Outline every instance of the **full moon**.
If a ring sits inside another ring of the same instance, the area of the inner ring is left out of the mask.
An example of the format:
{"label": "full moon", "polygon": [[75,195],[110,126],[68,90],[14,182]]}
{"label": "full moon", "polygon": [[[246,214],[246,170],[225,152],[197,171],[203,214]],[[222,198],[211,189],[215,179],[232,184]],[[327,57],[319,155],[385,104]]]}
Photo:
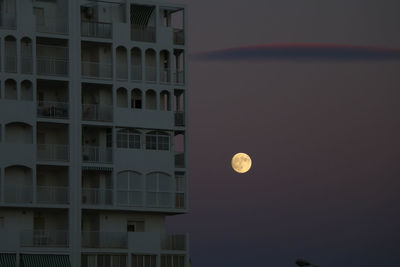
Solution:
{"label": "full moon", "polygon": [[251,168],[252,162],[251,158],[246,154],[244,153],[238,153],[234,155],[232,159],[232,167],[236,172],[241,173],[246,173]]}

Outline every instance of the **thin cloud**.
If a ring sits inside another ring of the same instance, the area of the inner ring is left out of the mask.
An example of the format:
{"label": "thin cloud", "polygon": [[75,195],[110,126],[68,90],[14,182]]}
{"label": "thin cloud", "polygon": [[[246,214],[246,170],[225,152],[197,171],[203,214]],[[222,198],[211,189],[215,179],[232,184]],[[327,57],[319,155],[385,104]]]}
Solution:
{"label": "thin cloud", "polygon": [[208,51],[194,54],[190,57],[195,60],[202,60],[209,61],[224,60],[228,61],[241,60],[262,61],[271,60],[298,61],[390,61],[400,61],[400,49],[394,48],[354,45],[332,44],[305,44],[289,43],[287,44],[267,44],[233,48],[221,50]]}

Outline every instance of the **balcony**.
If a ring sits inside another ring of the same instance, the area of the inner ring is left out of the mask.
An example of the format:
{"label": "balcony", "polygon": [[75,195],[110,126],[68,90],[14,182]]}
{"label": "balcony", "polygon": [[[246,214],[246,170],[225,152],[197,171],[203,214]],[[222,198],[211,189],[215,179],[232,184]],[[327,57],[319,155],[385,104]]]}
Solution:
{"label": "balcony", "polygon": [[65,59],[58,59],[50,57],[39,57],[38,55],[37,60],[37,74],[40,75],[61,76],[67,76],[69,72],[68,70],[69,66],[69,61]]}
{"label": "balcony", "polygon": [[185,126],[185,113],[182,111],[176,111],[174,114],[175,127],[176,126]]}
{"label": "balcony", "polygon": [[37,191],[36,201],[37,203],[52,204],[68,204],[69,202],[69,188],[67,187],[55,186],[37,186],[36,193]]}
{"label": "balcony", "polygon": [[184,30],[182,29],[173,29],[173,41],[175,45],[184,45]]}
{"label": "balcony", "polygon": [[82,204],[95,205],[112,205],[113,194],[113,190],[112,189],[92,188],[82,188]]}
{"label": "balcony", "polygon": [[37,104],[37,116],[42,118],[61,119],[68,119],[69,117],[69,105],[70,104],[61,102],[43,101],[39,101]]}
{"label": "balcony", "polygon": [[11,16],[2,14],[0,14],[0,28],[5,29],[14,29],[16,26],[16,18],[15,16]]}
{"label": "balcony", "polygon": [[82,119],[88,121],[101,121],[112,122],[113,120],[113,106],[109,105],[88,104],[82,104]]}
{"label": "balcony", "polygon": [[174,81],[175,84],[182,85],[185,83],[184,80],[184,71],[175,71],[173,75]]}
{"label": "balcony", "polygon": [[174,196],[175,194],[171,192],[151,192],[147,191],[146,194],[146,206],[152,208],[174,208]]}
{"label": "balcony", "polygon": [[175,155],[175,167],[178,168],[184,168],[185,166],[184,157],[185,157],[184,153],[178,153],[176,154]]}
{"label": "balcony", "polygon": [[146,75],[145,76],[146,82],[154,82],[154,84],[157,80],[157,71],[156,67],[146,67],[145,69],[145,73]]}
{"label": "balcony", "polygon": [[68,26],[68,19],[66,18],[62,19],[53,17],[45,17],[41,16],[36,18],[36,31],[42,33],[47,33],[64,34],[68,34],[69,31]]}
{"label": "balcony", "polygon": [[125,190],[118,190],[117,193],[117,202],[119,206],[141,207],[145,206],[144,205],[144,193],[143,191]]}
{"label": "balcony", "polygon": [[81,36],[84,37],[105,38],[112,38],[112,23],[103,22],[89,21],[81,21]]}
{"label": "balcony", "polygon": [[82,154],[83,158],[83,162],[94,163],[105,163],[107,164],[112,163],[112,148],[106,147],[85,146],[83,146],[83,150]]}
{"label": "balcony", "polygon": [[164,250],[176,250],[185,251],[187,247],[187,235],[183,234],[175,234],[171,235],[165,235],[161,237],[161,249]]}
{"label": "balcony", "polygon": [[4,197],[4,202],[7,203],[32,203],[33,201],[33,187],[30,185],[17,185],[5,184],[3,193]]}
{"label": "balcony", "polygon": [[160,83],[169,84],[171,81],[170,77],[171,73],[171,70],[167,68],[163,69],[160,69]]}
{"label": "balcony", "polygon": [[140,65],[131,65],[131,80],[134,81],[141,81],[142,79],[142,66]]}
{"label": "balcony", "polygon": [[115,232],[83,231],[82,234],[82,247],[85,248],[127,248],[127,233],[125,232]]}
{"label": "balcony", "polygon": [[69,145],[49,144],[37,144],[37,156],[38,160],[45,161],[69,161]]}
{"label": "balcony", "polygon": [[135,24],[131,25],[131,38],[133,41],[150,42],[155,42],[156,40],[156,29],[155,27],[140,25],[133,25]]}
{"label": "balcony", "polygon": [[20,232],[20,247],[38,247],[65,248],[69,246],[69,232],[64,230],[29,230]]}
{"label": "balcony", "polygon": [[82,62],[82,77],[86,78],[103,79],[112,79],[113,75],[112,74],[112,64],[107,63],[91,62]]}
{"label": "balcony", "polygon": [[5,72],[12,73],[16,73],[17,71],[17,57],[15,56],[7,56],[6,54],[5,59],[5,63],[4,61],[5,66],[4,68]]}

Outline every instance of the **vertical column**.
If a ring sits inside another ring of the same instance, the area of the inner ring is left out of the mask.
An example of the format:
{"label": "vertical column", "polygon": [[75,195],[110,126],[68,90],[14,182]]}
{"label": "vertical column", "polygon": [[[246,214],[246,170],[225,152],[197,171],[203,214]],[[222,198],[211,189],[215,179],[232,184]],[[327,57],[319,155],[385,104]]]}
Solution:
{"label": "vertical column", "polygon": [[[113,170],[111,175],[112,180],[113,190],[113,205],[116,206],[117,206],[117,192],[118,194],[117,185],[117,178],[116,180],[117,175],[114,169]],[[117,132],[115,127],[113,127],[112,130],[112,139],[113,149],[113,153],[114,165],[116,162],[115,152],[117,145],[117,140],[116,142],[117,137],[116,136]]]}
{"label": "vertical column", "polygon": [[160,60],[160,52],[157,48],[157,50],[155,50],[156,62],[156,83],[160,84],[160,71],[161,67]]}
{"label": "vertical column", "polygon": [[[5,171],[4,167],[6,166],[0,166],[1,167],[0,170],[0,202],[3,203],[4,201],[4,179]],[[2,128],[4,128],[3,126]],[[2,133],[3,135],[3,132]]]}
{"label": "vertical column", "polygon": [[114,41],[111,45],[111,51],[112,49],[111,53],[112,57],[111,63],[112,61],[112,69],[111,67],[112,73],[112,79],[115,81],[117,79],[116,72],[117,67],[116,62],[116,48],[114,44]]}

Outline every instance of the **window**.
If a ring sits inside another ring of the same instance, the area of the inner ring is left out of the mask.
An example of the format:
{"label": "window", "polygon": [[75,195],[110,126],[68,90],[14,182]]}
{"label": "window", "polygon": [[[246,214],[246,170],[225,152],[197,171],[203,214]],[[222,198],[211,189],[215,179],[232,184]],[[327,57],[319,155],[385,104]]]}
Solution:
{"label": "window", "polygon": [[127,231],[130,232],[144,232],[144,221],[132,220],[133,221],[128,221],[127,226]]}
{"label": "window", "polygon": [[87,254],[83,254],[81,258],[81,266],[84,267],[126,267],[126,255],[111,255],[104,254],[106,255]]}
{"label": "window", "polygon": [[143,178],[141,174],[136,172],[130,171],[124,171],[117,174],[117,183],[118,191],[117,200],[119,205],[134,206],[143,206],[144,200],[144,193]]}
{"label": "window", "polygon": [[132,255],[132,267],[156,267],[156,255]]}
{"label": "window", "polygon": [[185,265],[185,256],[183,255],[161,255],[161,267],[184,267]]}
{"label": "window", "polygon": [[117,147],[120,148],[140,149],[141,143],[140,136],[140,132],[136,130],[127,128],[124,128],[117,131]]}
{"label": "window", "polygon": [[146,203],[148,207],[173,207],[172,181],[171,176],[165,173],[158,172],[148,173],[146,179]]}
{"label": "window", "polygon": [[146,149],[153,150],[158,150],[169,151],[170,143],[170,137],[168,133],[166,133],[158,131],[153,131],[146,134]]}

